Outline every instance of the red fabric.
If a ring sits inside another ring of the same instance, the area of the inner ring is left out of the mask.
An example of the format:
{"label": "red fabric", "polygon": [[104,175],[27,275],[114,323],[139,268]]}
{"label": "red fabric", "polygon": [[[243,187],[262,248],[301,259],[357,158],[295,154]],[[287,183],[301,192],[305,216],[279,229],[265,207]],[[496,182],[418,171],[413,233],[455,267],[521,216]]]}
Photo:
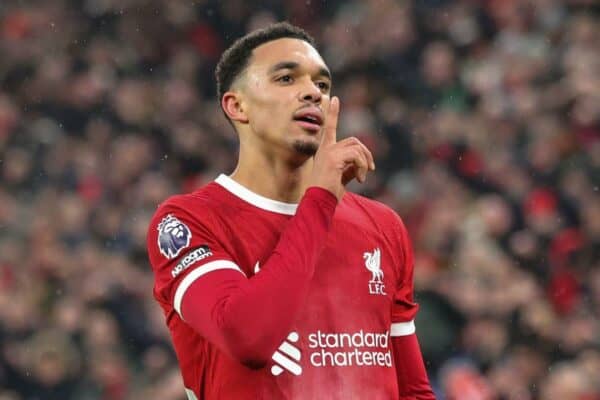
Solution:
{"label": "red fabric", "polygon": [[479,371],[469,364],[452,364],[443,374],[443,380],[444,394],[447,400],[494,400],[498,398],[492,387],[485,377]]}
{"label": "red fabric", "polygon": [[2,22],[0,31],[0,35],[8,39],[21,39],[27,36],[31,33],[32,29],[32,25],[31,16],[24,12],[17,11],[7,15]]}
{"label": "red fabric", "polygon": [[80,180],[78,187],[78,192],[83,199],[90,203],[94,204],[99,200],[102,195],[103,191],[103,185],[101,179],[98,177],[93,175],[89,175]]}
{"label": "red fabric", "polygon": [[565,269],[562,269],[554,274],[548,286],[548,293],[555,310],[562,315],[566,315],[572,312],[579,302],[581,296],[579,285],[573,273]]}
{"label": "red fabric", "polygon": [[[248,399],[340,399],[355,398],[396,400],[400,398],[389,333],[391,324],[412,322],[417,307],[413,300],[412,289],[413,264],[408,236],[399,216],[384,204],[347,192],[337,205],[325,240],[304,224],[319,224],[321,214],[335,198],[327,194],[312,212],[281,206],[241,191],[231,179],[222,176],[190,194],[173,196],[159,206],[148,228],[148,251],[155,277],[154,295],[163,310],[180,366],[185,387],[199,398]],[[317,242],[325,245],[315,264],[312,278],[306,278],[310,271],[291,272],[302,268]],[[264,368],[248,368],[261,364],[276,336],[281,336]],[[190,314],[201,314],[197,307],[208,311],[206,316],[190,323]],[[212,296],[221,297],[204,304],[204,290],[214,291]],[[205,288],[194,301],[187,297],[198,287]],[[296,295],[306,280],[310,279],[306,295]],[[264,303],[248,299],[248,293],[258,293]],[[274,287],[267,289],[263,274],[276,275],[268,278]],[[271,257],[282,257],[285,271]],[[229,272],[217,279],[218,290],[211,288],[220,272]],[[252,341],[263,350],[249,349]],[[292,320],[286,332],[280,325]],[[211,330],[212,337],[206,337],[201,331]],[[285,247],[279,243],[286,240],[292,245]],[[201,280],[209,280],[206,285],[199,286]],[[243,297],[255,305],[245,304]],[[240,276],[249,282],[239,282]],[[277,355],[288,357],[287,362]],[[245,356],[245,365],[239,361]]]}
{"label": "red fabric", "polygon": [[393,337],[391,341],[398,382],[400,400],[435,400],[435,396],[430,385],[416,334]]}
{"label": "red fabric", "polygon": [[324,189],[310,188],[300,204],[295,218],[291,219],[273,253],[261,269],[261,273],[249,279],[235,270],[219,270],[211,272],[194,282],[186,292],[182,304],[182,315],[186,322],[199,333],[236,359],[250,366],[260,367],[270,360],[272,354],[285,338],[306,295],[316,262],[324,246],[337,202],[336,198]]}
{"label": "red fabric", "polygon": [[458,163],[458,169],[463,175],[472,177],[482,172],[484,165],[483,161],[480,155],[474,151],[468,150],[463,153]]}
{"label": "red fabric", "polygon": [[557,205],[557,200],[555,194],[550,189],[542,188],[537,188],[530,193],[527,197],[524,204],[524,210],[527,215],[534,215],[538,216],[547,215],[556,211]]}
{"label": "red fabric", "polygon": [[584,235],[578,230],[574,228],[568,228],[563,230],[553,238],[550,248],[550,258],[555,265],[564,266],[569,260],[569,256],[583,247],[585,239]]}
{"label": "red fabric", "polygon": [[207,24],[199,23],[190,31],[190,40],[196,47],[200,54],[212,59],[217,59],[222,50],[222,44],[220,38],[212,27]]}

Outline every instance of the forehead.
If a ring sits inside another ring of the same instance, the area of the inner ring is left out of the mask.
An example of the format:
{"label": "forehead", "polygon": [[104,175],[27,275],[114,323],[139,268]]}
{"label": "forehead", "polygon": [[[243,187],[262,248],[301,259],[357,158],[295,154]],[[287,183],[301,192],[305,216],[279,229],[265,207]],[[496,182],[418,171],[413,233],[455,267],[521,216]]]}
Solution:
{"label": "forehead", "polygon": [[319,69],[320,68],[327,68],[324,61],[316,49],[308,43],[303,40],[292,38],[282,38],[262,44],[254,49],[252,55],[248,68],[261,70],[266,69],[280,62],[285,61],[297,62],[302,67]]}

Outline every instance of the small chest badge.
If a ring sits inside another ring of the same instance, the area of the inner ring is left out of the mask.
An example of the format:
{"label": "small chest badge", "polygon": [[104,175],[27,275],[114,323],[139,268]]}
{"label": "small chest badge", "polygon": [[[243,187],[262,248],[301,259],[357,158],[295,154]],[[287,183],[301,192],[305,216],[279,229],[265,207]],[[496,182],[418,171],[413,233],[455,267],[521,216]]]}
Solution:
{"label": "small chest badge", "polygon": [[371,280],[369,282],[369,293],[375,295],[386,295],[385,290],[385,286],[383,282],[384,273],[383,272],[380,265],[381,259],[381,252],[379,248],[375,248],[372,252],[365,252],[363,256],[367,270],[371,272],[372,276]]}

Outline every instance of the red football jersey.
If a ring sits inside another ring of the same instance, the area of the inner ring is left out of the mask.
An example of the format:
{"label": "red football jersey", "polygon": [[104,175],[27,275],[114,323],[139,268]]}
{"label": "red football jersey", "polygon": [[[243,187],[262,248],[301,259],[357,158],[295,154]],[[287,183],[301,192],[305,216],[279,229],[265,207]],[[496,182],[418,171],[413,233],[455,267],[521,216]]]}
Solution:
{"label": "red football jersey", "polygon": [[192,329],[181,317],[181,304],[187,290],[194,281],[220,269],[235,270],[249,278],[261,272],[261,265],[268,259],[288,221],[294,216],[297,206],[268,199],[250,191],[225,175],[221,175],[215,181],[190,194],[173,196],[159,207],[149,227],[148,249],[155,276],[154,295],[164,311],[179,362],[188,399],[398,399],[398,386],[389,336],[413,335],[417,306],[413,301],[413,270],[411,249],[404,226],[396,213],[381,203],[347,192],[337,206],[325,246],[318,260],[305,302],[287,336],[273,355],[269,366],[259,369],[249,368],[229,356]]}

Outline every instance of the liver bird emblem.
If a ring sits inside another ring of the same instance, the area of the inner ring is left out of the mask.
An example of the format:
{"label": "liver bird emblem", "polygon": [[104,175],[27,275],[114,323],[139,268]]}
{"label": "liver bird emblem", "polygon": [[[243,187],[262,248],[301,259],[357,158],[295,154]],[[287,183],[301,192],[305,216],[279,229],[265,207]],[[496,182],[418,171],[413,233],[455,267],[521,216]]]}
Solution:
{"label": "liver bird emblem", "polygon": [[365,266],[372,274],[372,278],[370,282],[382,283],[383,277],[384,275],[381,269],[380,264],[381,253],[379,248],[375,248],[372,253],[366,252],[362,255],[365,260]]}

